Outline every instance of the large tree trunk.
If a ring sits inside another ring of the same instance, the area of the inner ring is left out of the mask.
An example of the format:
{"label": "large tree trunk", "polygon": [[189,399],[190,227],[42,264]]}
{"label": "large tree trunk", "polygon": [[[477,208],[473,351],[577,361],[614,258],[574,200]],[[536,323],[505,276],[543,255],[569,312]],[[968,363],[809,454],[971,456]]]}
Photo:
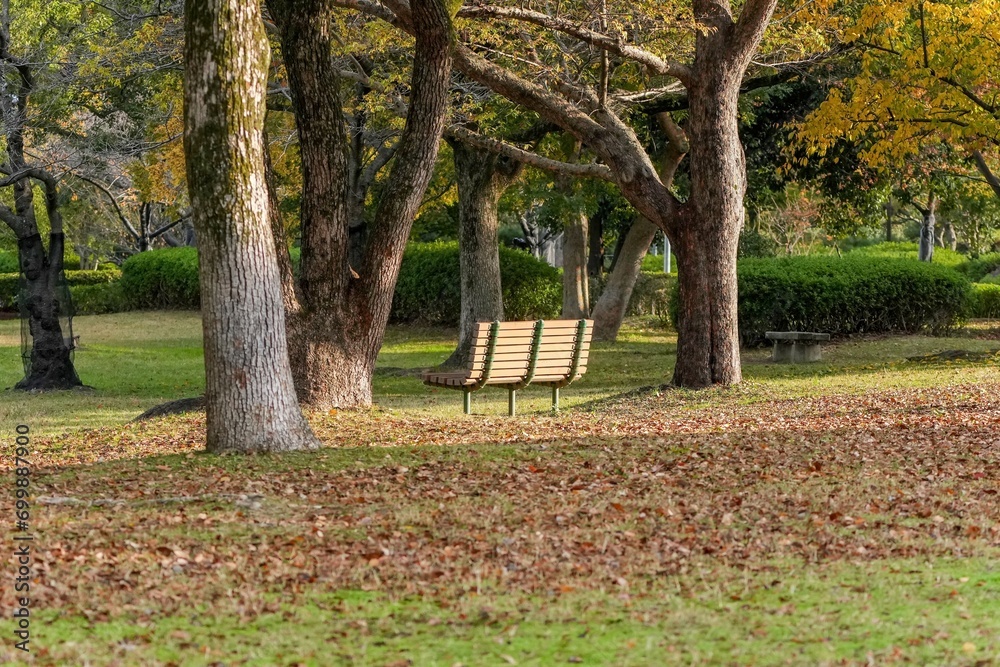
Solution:
{"label": "large tree trunk", "polygon": [[589,299],[589,278],[587,269],[588,251],[588,219],[586,213],[574,211],[564,228],[563,235],[563,294],[562,317],[566,319],[578,319],[587,318],[590,312]]}
{"label": "large tree trunk", "polygon": [[295,112],[303,179],[301,214],[300,300],[287,308],[289,355],[299,401],[322,406],[364,404],[370,401],[370,390],[345,386],[345,376],[358,362],[352,350],[347,349],[348,294],[352,278],[349,255],[350,203],[346,129],[340,105],[340,78],[330,58],[333,47],[329,18],[323,14],[325,3],[319,0],[269,0],[268,7],[279,28],[284,62]]}
{"label": "large tree trunk", "polygon": [[409,18],[416,27],[416,44],[409,106],[405,127],[394,154],[394,165],[383,189],[383,196],[368,228],[360,262],[352,262],[349,235],[351,214],[345,128],[339,95],[340,77],[331,55],[333,34],[328,3],[321,0],[269,0],[268,7],[278,27],[295,112],[303,173],[301,294],[303,307],[290,321],[289,350],[300,400],[320,408],[370,406],[371,386],[376,359],[382,344],[402,255],[416,212],[431,177],[447,109],[451,64],[451,19],[439,0],[413,0]]}
{"label": "large tree trunk", "polygon": [[70,310],[70,304],[61,304],[58,283],[62,269],[64,237],[60,232],[50,236],[49,252],[45,253],[39,233],[18,240],[19,258],[24,281],[19,294],[19,310],[27,319],[32,342],[26,376],[14,386],[19,390],[40,390],[67,389],[82,385],[73,365],[71,354],[72,347],[61,327],[60,314]]}
{"label": "large tree trunk", "polygon": [[519,172],[518,164],[494,153],[488,153],[453,139],[451,143],[458,190],[461,302],[458,346],[443,366],[450,367],[467,366],[476,322],[504,320],[499,253],[499,220],[497,206],[500,198]]}
{"label": "large tree trunk", "polygon": [[599,341],[615,341],[626,313],[629,301],[640,272],[642,263],[657,232],[657,226],[645,218],[640,216],[630,227],[620,248],[615,265],[593,310],[594,329],[593,338]]}
{"label": "large tree trunk", "polygon": [[185,9],[185,149],[191,205],[200,240],[200,270],[206,377],[207,447],[209,451],[272,452],[317,447],[318,443],[298,407],[288,358],[284,310],[274,237],[270,227],[264,169],[263,127],[269,50],[258,5],[231,0],[187,1]]}
{"label": "large tree trunk", "polygon": [[736,265],[739,236],[744,224],[744,198],[746,185],[745,158],[738,131],[737,102],[744,69],[727,62],[726,39],[700,33],[698,38],[700,72],[689,91],[690,113],[686,130],[690,145],[691,196],[671,238],[678,254],[679,308],[677,359],[673,380],[676,385],[698,388],[716,384],[731,384],[741,381],[740,351],[738,330]]}

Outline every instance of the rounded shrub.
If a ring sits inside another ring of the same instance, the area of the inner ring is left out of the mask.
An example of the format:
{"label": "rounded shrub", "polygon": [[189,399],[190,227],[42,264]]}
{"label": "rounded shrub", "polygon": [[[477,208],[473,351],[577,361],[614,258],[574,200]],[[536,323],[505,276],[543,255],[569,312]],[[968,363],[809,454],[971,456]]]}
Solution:
{"label": "rounded shrub", "polygon": [[960,322],[966,311],[969,289],[969,282],[954,270],[941,265],[906,259],[861,256],[843,257],[800,257],[771,260],[746,260],[738,266],[741,337],[746,344],[762,343],[767,330],[817,331],[838,335],[884,332],[914,332],[925,330],[936,333],[949,329]]}
{"label": "rounded shrub", "polygon": [[[392,307],[392,319],[397,322],[415,322],[454,326],[459,323],[461,301],[459,251],[457,242],[409,243],[404,255]],[[526,252],[512,248],[500,247],[500,261],[505,320],[526,320],[557,317],[561,307],[562,289],[560,277],[557,270]]]}
{"label": "rounded shrub", "polygon": [[122,265],[121,285],[131,309],[195,309],[200,307],[200,300],[197,249],[189,247],[152,250],[131,256]]}
{"label": "rounded shrub", "polygon": [[910,333],[921,331],[942,332],[959,324],[969,311],[970,285],[966,278],[953,269],[940,265],[912,260],[852,253],[842,258],[831,256],[810,256],[741,260],[738,264],[738,313],[741,342],[745,345],[764,344],[766,331],[810,331],[842,335],[891,332]]}

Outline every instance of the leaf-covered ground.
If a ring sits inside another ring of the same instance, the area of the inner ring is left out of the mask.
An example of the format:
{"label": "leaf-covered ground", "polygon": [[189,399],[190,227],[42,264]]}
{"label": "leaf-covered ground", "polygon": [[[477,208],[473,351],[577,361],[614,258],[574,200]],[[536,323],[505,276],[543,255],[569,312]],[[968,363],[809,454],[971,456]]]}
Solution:
{"label": "leaf-covered ground", "polygon": [[[563,415],[547,414],[547,391],[525,391],[519,400],[525,414],[507,419],[503,391],[476,395],[473,416],[462,416],[458,394],[422,387],[418,369],[440,362],[454,343],[451,332],[390,327],[375,383],[377,410],[309,415],[326,448],[282,457],[218,457],[201,453],[205,422],[198,413],[136,424],[127,420],[156,402],[197,394],[202,386],[199,320],[192,314],[140,313],[79,319],[85,347],[76,355],[81,374],[95,390],[25,397],[10,391],[0,397],[0,418],[32,424],[34,566],[32,648],[26,662],[41,665],[460,665],[1000,664],[1000,491],[997,332],[988,322],[943,340],[920,336],[863,338],[828,346],[819,365],[771,365],[766,350],[745,350],[743,386],[695,392],[640,387],[670,377],[674,340],[659,328],[632,322],[618,344],[595,346],[588,375],[565,392]],[[17,380],[15,329],[0,327],[0,379]],[[0,646],[0,662],[21,660],[8,636]],[[13,607],[13,584],[0,587],[0,606]],[[3,511],[12,516],[11,494],[4,494]]]}
{"label": "leaf-covered ground", "polygon": [[[329,449],[284,457],[216,457],[198,453],[204,422],[197,414],[37,441],[34,529],[43,548],[33,595],[65,642],[34,656],[38,664],[170,664],[429,664],[446,664],[424,644],[444,627],[457,636],[483,626],[490,639],[456,646],[451,664],[546,664],[554,641],[535,631],[553,624],[579,634],[595,624],[595,608],[625,616],[624,624],[593,639],[597,652],[571,647],[551,660],[614,664],[781,664],[787,662],[935,661],[941,664],[988,664],[1000,654],[999,574],[988,561],[1000,552],[1000,409],[996,383],[886,391],[761,401],[766,385],[718,392],[713,397],[658,389],[635,392],[559,416],[445,418],[379,411],[311,415]],[[176,621],[192,614],[231,619],[220,637],[271,618],[292,620],[262,633],[309,625],[307,618],[334,624],[327,657],[318,649],[255,653],[224,643]],[[913,610],[944,614],[958,629],[933,631],[912,618],[903,628],[843,627],[835,615],[870,608],[875,590],[899,609],[884,614],[886,624]],[[669,627],[704,606],[730,609],[695,637]],[[495,642],[505,627],[524,626],[520,653]],[[908,591],[885,583],[907,579],[918,600],[904,604],[894,597]],[[556,601],[568,606],[552,620],[537,617]],[[844,599],[833,616],[815,611],[833,599]],[[932,573],[935,562],[951,573],[944,583]],[[737,634],[718,633],[716,623],[735,623]],[[634,640],[642,650],[611,654]],[[9,586],[0,593],[0,604],[11,607]],[[402,605],[387,623],[381,612]]]}

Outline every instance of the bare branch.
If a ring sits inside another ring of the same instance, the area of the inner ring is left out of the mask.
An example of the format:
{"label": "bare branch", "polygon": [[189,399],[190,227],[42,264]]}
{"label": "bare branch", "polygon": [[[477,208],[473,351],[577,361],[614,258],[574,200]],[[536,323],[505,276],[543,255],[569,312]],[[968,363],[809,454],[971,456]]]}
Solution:
{"label": "bare branch", "polygon": [[601,126],[571,103],[487,60],[476,54],[465,45],[455,45],[455,66],[460,71],[514,102],[525,106],[535,111],[548,121],[554,124],[565,128],[580,138],[586,137],[601,129]]}
{"label": "bare branch", "polygon": [[484,150],[496,153],[518,162],[553,173],[567,176],[593,178],[613,182],[611,171],[606,165],[596,163],[582,164],[569,163],[546,158],[531,151],[525,150],[508,143],[482,135],[459,126],[451,126],[445,130],[445,136]]}
{"label": "bare branch", "polygon": [[981,151],[977,150],[971,153],[978,169],[998,197],[1000,197],[1000,180],[988,165]]}
{"label": "bare branch", "polygon": [[769,24],[774,11],[777,5],[777,0],[747,0],[739,16],[733,29],[734,39],[730,52],[744,67],[750,62]]}
{"label": "bare branch", "polygon": [[395,154],[399,142],[390,145],[381,147],[376,154],[375,158],[367,165],[358,180],[356,189],[359,191],[367,190],[374,182],[378,172],[390,161]]}
{"label": "bare branch", "polygon": [[141,238],[139,233],[125,216],[116,199],[109,189],[99,182],[93,179],[78,173],[74,173],[73,176],[94,186],[104,193],[111,202],[118,217],[134,240],[138,242]]}
{"label": "bare branch", "polygon": [[575,22],[550,16],[544,13],[519,8],[490,6],[462,7],[457,16],[463,18],[489,18],[512,19],[526,22],[569,35],[593,46],[639,63],[652,73],[674,77],[686,84],[690,83],[692,74],[690,68],[684,64],[665,60],[650,52],[632,45],[626,44],[620,40],[594,31]]}
{"label": "bare branch", "polygon": [[191,218],[192,214],[190,211],[178,217],[177,219],[172,222],[168,223],[149,233],[149,238],[154,239],[163,234],[164,234],[177,225]]}

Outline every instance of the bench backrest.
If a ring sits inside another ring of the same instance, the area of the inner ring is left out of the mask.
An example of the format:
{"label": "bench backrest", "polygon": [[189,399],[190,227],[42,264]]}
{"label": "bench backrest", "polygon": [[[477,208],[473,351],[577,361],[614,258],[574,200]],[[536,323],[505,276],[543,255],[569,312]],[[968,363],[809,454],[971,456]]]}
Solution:
{"label": "bench backrest", "polygon": [[554,376],[564,376],[569,382],[583,374],[586,370],[593,327],[592,320],[548,320],[543,322],[543,327],[538,355],[533,375],[538,378],[550,378]]}
{"label": "bench backrest", "polygon": [[470,379],[486,381],[483,376],[487,369],[490,384],[528,382],[534,377],[566,376],[570,382],[586,370],[592,331],[592,320],[549,320],[545,321],[481,322],[476,324],[472,341]]}
{"label": "bench backrest", "polygon": [[481,379],[489,361],[489,379],[493,382],[517,382],[523,378],[529,366],[535,342],[536,321],[513,321],[511,322],[480,322],[476,324],[471,355],[471,379]]}

